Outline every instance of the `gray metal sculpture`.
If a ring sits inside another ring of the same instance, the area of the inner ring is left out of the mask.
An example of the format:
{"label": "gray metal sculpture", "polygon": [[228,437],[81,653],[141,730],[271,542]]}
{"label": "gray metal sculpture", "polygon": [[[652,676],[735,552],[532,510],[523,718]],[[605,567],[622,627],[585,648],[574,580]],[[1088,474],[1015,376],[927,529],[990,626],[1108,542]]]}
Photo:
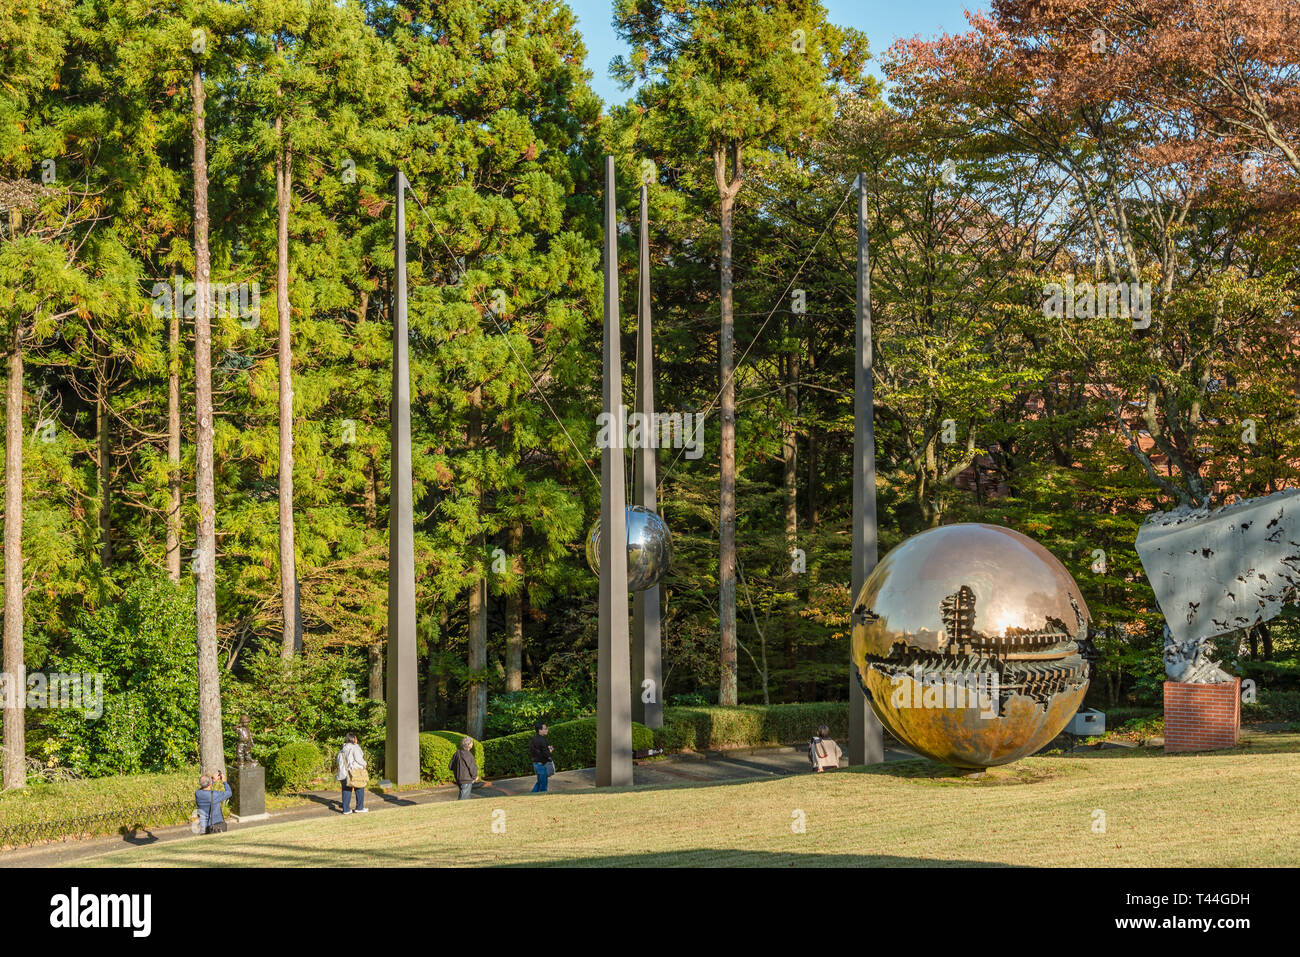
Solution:
{"label": "gray metal sculpture", "polygon": [[1235,680],[1209,657],[1215,637],[1253,627],[1277,616],[1285,604],[1300,598],[1300,488],[1238,502],[1216,509],[1184,507],[1150,516],[1138,533],[1136,549],[1166,620],[1164,656],[1166,673],[1172,682],[1215,683]]}
{"label": "gray metal sculpture", "polygon": [[[624,449],[621,435],[601,451],[601,523],[610,530],[609,539],[600,544],[599,626],[597,676],[597,728],[596,787],[629,786],[633,783],[630,641],[626,555],[616,544],[625,539]],[[620,342],[614,157],[607,155],[605,165],[603,269],[604,275],[604,329],[602,349],[603,414],[613,417],[621,405],[622,380]]]}
{"label": "gray metal sculpture", "polygon": [[[628,590],[635,592],[653,588],[661,581],[671,562],[671,539],[667,525],[657,513],[642,505],[625,507],[625,514]],[[596,574],[600,573],[599,553],[601,524],[598,519],[591,528],[587,537],[585,550],[588,564]]]}
{"label": "gray metal sculpture", "polygon": [[398,785],[419,782],[419,775],[415,576],[413,532],[413,493],[410,403],[405,222],[405,191],[409,183],[401,170],[396,175],[395,246],[392,386],[390,412],[391,473],[389,519],[389,555],[386,700],[385,772]]}

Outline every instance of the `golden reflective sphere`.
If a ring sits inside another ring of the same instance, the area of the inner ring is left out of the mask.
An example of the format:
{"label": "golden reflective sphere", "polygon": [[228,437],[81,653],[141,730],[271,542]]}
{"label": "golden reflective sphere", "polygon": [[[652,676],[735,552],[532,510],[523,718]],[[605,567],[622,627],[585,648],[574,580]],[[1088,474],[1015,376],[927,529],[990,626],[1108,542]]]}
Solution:
{"label": "golden reflective sphere", "polygon": [[1087,637],[1089,613],[1083,597],[1067,569],[1040,544],[1012,529],[986,524],[958,524],[929,530],[910,538],[887,554],[865,582],[853,607],[852,657],[857,677],[881,722],[906,746],[937,761],[961,768],[981,768],[1008,763],[1041,749],[1062,731],[1081,703],[1088,686],[1088,666],[1079,654],[1078,641]]}

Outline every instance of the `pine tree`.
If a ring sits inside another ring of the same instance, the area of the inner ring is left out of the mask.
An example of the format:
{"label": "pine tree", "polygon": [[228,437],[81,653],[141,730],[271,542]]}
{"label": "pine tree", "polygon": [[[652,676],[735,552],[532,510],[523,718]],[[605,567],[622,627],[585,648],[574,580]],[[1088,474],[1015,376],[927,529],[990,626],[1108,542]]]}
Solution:
{"label": "pine tree", "polygon": [[[614,69],[625,84],[641,81],[626,121],[639,127],[637,139],[680,161],[685,188],[701,188],[709,175],[718,197],[720,321],[719,346],[720,475],[719,536],[720,704],[737,704],[736,537],[736,374],[733,246],[735,205],[746,180],[747,161],[766,151],[790,147],[809,135],[830,115],[830,81],[835,78],[861,88],[866,54],[865,40],[859,34],[832,26],[819,2],[742,3],[729,0],[682,2],[620,0],[615,9],[616,27],[633,49],[630,58],[617,58]],[[691,159],[702,154],[708,166],[702,168]]]}

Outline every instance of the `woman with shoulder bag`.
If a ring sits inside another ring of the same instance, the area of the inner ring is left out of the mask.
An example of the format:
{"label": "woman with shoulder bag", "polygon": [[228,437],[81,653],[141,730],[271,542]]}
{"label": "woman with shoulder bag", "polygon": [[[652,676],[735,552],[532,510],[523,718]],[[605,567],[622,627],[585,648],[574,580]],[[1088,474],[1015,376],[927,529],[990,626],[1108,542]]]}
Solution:
{"label": "woman with shoulder bag", "polygon": [[829,737],[829,730],[827,726],[819,726],[817,735],[810,740],[809,751],[810,760],[815,773],[822,773],[827,770],[838,769],[843,755],[842,749],[834,740]]}
{"label": "woman with shoulder bag", "polygon": [[368,784],[368,773],[366,761],[357,741],[357,736],[353,733],[349,733],[337,757],[337,779],[341,782],[342,794],[342,811],[344,815],[355,813],[350,809],[351,798],[355,793],[356,801],[356,813],[369,813],[364,806],[365,789]]}

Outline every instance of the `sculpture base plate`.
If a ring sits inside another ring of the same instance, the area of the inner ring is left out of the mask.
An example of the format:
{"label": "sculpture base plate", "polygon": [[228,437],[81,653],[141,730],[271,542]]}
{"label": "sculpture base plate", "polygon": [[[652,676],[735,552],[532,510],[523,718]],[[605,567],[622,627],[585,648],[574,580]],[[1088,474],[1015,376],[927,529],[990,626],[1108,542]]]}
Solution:
{"label": "sculpture base plate", "polygon": [[1168,681],[1164,683],[1164,748],[1166,753],[1211,750],[1236,747],[1238,743],[1241,711],[1240,678],[1231,681],[1214,684],[1200,684]]}
{"label": "sculpture base plate", "polygon": [[259,765],[251,765],[236,768],[230,780],[233,795],[230,804],[231,813],[242,821],[266,815],[265,796],[265,769]]}
{"label": "sculpture base plate", "polygon": [[231,813],[228,818],[234,823],[242,824],[269,819],[272,816],[267,812],[254,815],[236,815]]}

